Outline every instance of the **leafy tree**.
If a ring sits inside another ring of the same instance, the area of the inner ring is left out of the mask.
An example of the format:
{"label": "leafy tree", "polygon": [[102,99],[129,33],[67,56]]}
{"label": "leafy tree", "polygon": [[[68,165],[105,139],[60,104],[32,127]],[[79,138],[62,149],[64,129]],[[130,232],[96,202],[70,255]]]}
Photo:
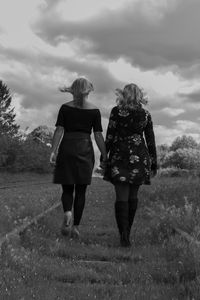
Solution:
{"label": "leafy tree", "polygon": [[176,151],[178,149],[187,149],[191,148],[194,149],[198,149],[198,145],[199,146],[197,142],[195,141],[193,137],[184,135],[180,137],[177,137],[173,142],[170,148],[171,151]]}
{"label": "leafy tree", "polygon": [[182,169],[186,169],[190,170],[195,169],[199,169],[200,167],[200,150],[191,148],[186,148],[182,149],[180,148],[175,151],[171,151],[167,153],[163,161],[163,166],[164,168],[169,167],[174,167]]}
{"label": "leafy tree", "polygon": [[29,139],[23,141],[20,153],[16,156],[15,160],[13,163],[12,168],[9,168],[14,172],[28,172],[47,173],[52,172],[52,168],[49,163],[49,158],[51,150],[50,148],[45,145],[45,143],[39,143],[33,140]]}
{"label": "leafy tree", "polygon": [[0,168],[6,168],[4,169],[11,168],[12,170],[12,167],[16,159],[20,154],[22,150],[22,144],[19,138],[14,136],[11,136],[7,134],[0,134]]}
{"label": "leafy tree", "polygon": [[30,139],[34,139],[32,140],[37,141],[43,143],[47,145],[47,144],[51,144],[53,136],[53,129],[52,129],[45,125],[41,125],[37,127],[28,135],[29,140]]}
{"label": "leafy tree", "polygon": [[11,104],[12,98],[10,94],[10,91],[6,84],[1,80],[0,81],[0,134],[10,134],[8,135],[14,136],[17,134],[19,129],[19,125],[16,124],[15,121],[16,114],[14,112],[14,108],[11,107]]}
{"label": "leafy tree", "polygon": [[170,147],[166,144],[160,144],[162,145],[158,145],[157,150],[161,152],[168,152]]}

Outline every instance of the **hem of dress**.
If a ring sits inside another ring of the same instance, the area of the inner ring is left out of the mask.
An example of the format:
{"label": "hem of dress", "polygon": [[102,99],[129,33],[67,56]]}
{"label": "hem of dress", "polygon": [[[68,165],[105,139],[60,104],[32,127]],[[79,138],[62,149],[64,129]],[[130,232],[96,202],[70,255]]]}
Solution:
{"label": "hem of dress", "polygon": [[116,179],[116,181],[103,177],[103,180],[109,182],[114,185],[117,183],[127,184],[140,185],[151,185],[151,181],[142,182],[138,183],[130,182],[127,181],[123,182],[119,180],[117,181]]}
{"label": "hem of dress", "polygon": [[53,181],[52,183],[54,184],[69,185],[77,184],[82,185],[91,185],[91,181],[89,182],[57,182]]}

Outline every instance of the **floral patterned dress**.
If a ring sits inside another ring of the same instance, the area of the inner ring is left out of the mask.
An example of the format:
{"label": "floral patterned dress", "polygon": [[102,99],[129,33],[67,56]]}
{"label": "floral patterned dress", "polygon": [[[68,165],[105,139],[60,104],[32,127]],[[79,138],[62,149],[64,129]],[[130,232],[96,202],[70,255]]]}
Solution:
{"label": "floral patterned dress", "polygon": [[121,110],[116,105],[111,112],[106,137],[106,147],[109,154],[108,164],[105,172],[104,179],[113,183],[122,182],[138,185],[145,184],[150,184],[150,171],[157,169],[157,161],[155,141],[153,126],[150,113],[141,107],[134,110],[126,111]]}

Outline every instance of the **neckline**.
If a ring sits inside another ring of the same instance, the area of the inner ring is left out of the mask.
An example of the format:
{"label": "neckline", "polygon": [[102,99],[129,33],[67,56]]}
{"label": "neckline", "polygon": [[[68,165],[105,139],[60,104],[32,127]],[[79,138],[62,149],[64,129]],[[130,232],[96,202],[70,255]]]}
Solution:
{"label": "neckline", "polygon": [[99,108],[81,108],[73,106],[70,106],[66,104],[63,105],[69,108],[83,110],[96,110]]}

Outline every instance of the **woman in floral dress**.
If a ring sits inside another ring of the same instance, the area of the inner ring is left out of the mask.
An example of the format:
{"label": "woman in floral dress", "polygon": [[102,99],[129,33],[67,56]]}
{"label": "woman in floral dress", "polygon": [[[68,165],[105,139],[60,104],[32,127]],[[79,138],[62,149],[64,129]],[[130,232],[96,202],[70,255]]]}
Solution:
{"label": "woman in floral dress", "polygon": [[104,178],[114,184],[116,194],[115,211],[115,215],[120,235],[121,246],[125,247],[130,246],[130,233],[137,207],[138,200],[138,196],[137,196],[140,185],[145,184],[150,184],[150,175],[156,175],[157,166],[157,162],[155,140],[152,121],[150,113],[142,106],[148,103],[141,89],[136,85],[132,83],[125,86],[123,90],[118,89],[116,90],[117,98],[117,106],[113,107],[110,115],[106,138],[106,146],[109,157],[107,167],[105,171]]}

